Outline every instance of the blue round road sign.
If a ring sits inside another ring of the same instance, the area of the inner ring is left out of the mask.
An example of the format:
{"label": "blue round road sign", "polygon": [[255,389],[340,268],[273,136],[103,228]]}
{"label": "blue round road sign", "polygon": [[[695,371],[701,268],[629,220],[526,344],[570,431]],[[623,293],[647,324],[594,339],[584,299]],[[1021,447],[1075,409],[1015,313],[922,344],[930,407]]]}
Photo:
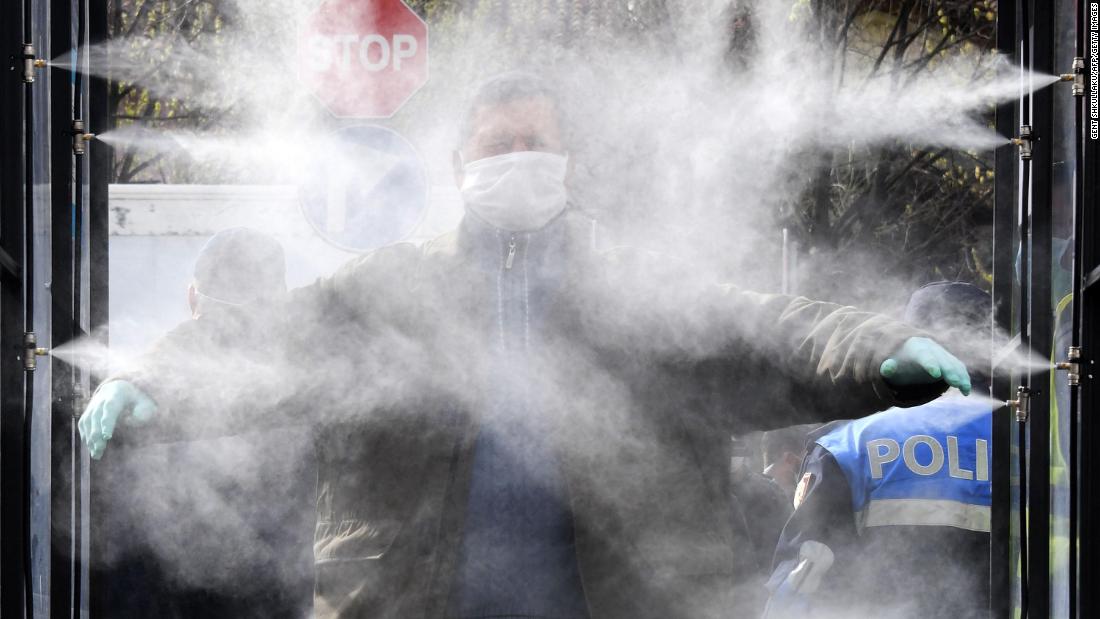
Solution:
{"label": "blue round road sign", "polygon": [[299,199],[303,213],[318,234],[330,243],[348,251],[365,252],[405,239],[412,233],[423,217],[428,205],[428,176],[421,157],[408,141],[392,130],[377,125],[362,125],[342,128],[331,133],[305,180],[299,187]]}

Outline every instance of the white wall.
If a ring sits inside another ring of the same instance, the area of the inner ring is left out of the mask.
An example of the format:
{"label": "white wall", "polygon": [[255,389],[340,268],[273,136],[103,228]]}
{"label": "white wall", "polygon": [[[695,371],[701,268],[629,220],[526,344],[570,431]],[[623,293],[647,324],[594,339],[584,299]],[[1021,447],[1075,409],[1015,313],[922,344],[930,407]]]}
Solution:
{"label": "white wall", "polygon": [[[211,235],[229,227],[246,226],[269,234],[283,244],[287,260],[287,283],[293,289],[328,274],[357,254],[329,245],[300,213],[296,186],[184,185],[113,185],[109,186],[110,336],[113,361],[118,362],[143,350],[157,337],[189,316],[186,293],[197,252]],[[453,228],[461,215],[461,199],[453,186],[432,186],[428,213],[411,237],[403,240],[419,243]]]}

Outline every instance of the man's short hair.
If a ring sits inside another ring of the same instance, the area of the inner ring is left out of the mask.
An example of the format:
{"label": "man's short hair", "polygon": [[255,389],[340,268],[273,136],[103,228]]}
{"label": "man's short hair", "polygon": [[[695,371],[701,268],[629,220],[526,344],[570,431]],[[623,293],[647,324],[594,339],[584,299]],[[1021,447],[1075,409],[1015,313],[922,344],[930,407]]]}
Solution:
{"label": "man's short hair", "polygon": [[239,227],[220,231],[209,239],[200,250],[194,269],[195,288],[203,298],[226,304],[237,305],[271,300],[286,292],[285,274],[286,268],[283,248],[274,238],[252,229]]}
{"label": "man's short hair", "polygon": [[801,426],[791,426],[793,427],[779,429],[766,432],[761,436],[761,447],[765,465],[769,465],[778,461],[784,454],[788,452],[801,457],[805,451],[806,437],[805,429]]}
{"label": "man's short hair", "polygon": [[545,98],[553,102],[559,126],[564,135],[565,128],[562,101],[556,88],[548,80],[526,71],[513,70],[495,75],[482,82],[468,101],[459,128],[459,147],[464,146],[473,133],[475,118],[479,110],[486,107],[499,105],[522,99],[537,98]]}

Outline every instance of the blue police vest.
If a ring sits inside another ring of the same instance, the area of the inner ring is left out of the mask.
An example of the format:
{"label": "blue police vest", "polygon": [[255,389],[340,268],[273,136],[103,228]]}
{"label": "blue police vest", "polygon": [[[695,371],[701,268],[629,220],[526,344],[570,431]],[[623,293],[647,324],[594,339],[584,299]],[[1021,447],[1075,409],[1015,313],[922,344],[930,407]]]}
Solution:
{"label": "blue police vest", "polygon": [[892,525],[915,526],[948,526],[983,532],[989,532],[991,496],[990,472],[991,410],[988,405],[961,397],[947,396],[922,406],[906,409],[891,409],[847,424],[818,439],[817,443],[830,452],[846,476],[852,495],[852,504],[858,528]]}

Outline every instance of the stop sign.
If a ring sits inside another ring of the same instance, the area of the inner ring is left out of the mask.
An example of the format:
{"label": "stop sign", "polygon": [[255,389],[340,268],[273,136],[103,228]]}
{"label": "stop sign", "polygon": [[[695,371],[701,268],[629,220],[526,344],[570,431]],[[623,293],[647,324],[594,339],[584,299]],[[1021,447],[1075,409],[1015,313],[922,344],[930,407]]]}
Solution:
{"label": "stop sign", "polygon": [[428,79],[428,35],[426,22],[400,0],[323,0],[316,10],[306,19],[299,31],[299,79],[334,116],[345,118],[390,118]]}

